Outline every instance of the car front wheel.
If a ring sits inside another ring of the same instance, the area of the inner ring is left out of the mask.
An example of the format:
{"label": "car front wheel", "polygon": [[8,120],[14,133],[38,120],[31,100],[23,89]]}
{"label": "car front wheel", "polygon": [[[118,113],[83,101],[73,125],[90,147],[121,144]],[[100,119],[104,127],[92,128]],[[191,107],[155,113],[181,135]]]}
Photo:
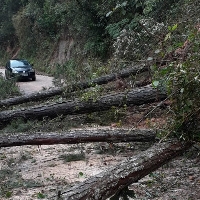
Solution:
{"label": "car front wheel", "polygon": [[36,81],[36,76],[34,76],[33,78],[32,76],[32,81]]}
{"label": "car front wheel", "polygon": [[9,72],[5,71],[5,77],[8,81],[9,78],[8,73]]}

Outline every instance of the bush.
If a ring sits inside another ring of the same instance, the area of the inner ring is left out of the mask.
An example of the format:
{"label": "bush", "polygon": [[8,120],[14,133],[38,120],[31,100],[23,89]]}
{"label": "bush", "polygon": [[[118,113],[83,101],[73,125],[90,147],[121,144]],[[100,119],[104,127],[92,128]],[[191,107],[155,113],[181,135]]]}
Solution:
{"label": "bush", "polygon": [[[180,28],[178,23],[172,26],[168,26],[169,31],[164,40],[162,44],[155,52],[157,53],[153,59],[158,61],[151,67],[154,71],[154,79],[153,83],[155,87],[164,87],[168,93],[168,97],[171,102],[170,115],[168,131],[168,135],[175,136],[183,140],[193,140],[200,141],[200,137],[199,130],[200,125],[199,121],[200,117],[200,74],[199,70],[200,62],[200,56],[199,52],[200,42],[200,31],[199,26],[190,25],[186,26],[185,31],[181,25]],[[179,34],[180,29],[182,33],[182,39]],[[189,31],[188,27],[193,27]],[[182,41],[176,39],[178,38]]]}
{"label": "bush", "polygon": [[4,99],[14,96],[20,95],[21,94],[19,88],[16,84],[16,80],[14,79],[9,80],[5,80],[5,79],[1,74],[0,79],[0,95],[1,93],[0,98],[1,100]]}

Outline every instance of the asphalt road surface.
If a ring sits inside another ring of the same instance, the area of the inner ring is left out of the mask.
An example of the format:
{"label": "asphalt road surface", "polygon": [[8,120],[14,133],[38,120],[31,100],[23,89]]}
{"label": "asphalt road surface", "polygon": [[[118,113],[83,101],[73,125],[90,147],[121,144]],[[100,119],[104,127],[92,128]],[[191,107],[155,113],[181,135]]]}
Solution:
{"label": "asphalt road surface", "polygon": [[[42,90],[45,88],[46,89],[50,89],[48,88],[54,87],[53,82],[53,77],[45,76],[41,75],[37,75],[36,73],[36,81],[28,80],[21,81],[17,82],[18,85],[22,94],[29,94],[41,91]],[[3,76],[5,73],[5,69],[0,69],[0,73],[3,73]]]}

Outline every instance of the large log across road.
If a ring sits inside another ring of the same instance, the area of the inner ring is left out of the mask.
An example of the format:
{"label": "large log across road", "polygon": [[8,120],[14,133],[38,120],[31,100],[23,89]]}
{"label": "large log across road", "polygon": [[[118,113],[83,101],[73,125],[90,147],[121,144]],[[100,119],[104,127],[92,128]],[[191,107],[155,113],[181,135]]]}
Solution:
{"label": "large log across road", "polygon": [[95,85],[100,85],[105,84],[112,81],[116,80],[117,76],[119,78],[126,78],[132,75],[134,75],[139,74],[143,72],[148,71],[150,70],[148,65],[143,64],[139,64],[126,69],[119,71],[121,72],[106,75],[92,80],[83,82],[79,82],[73,85],[67,89],[67,92],[71,92],[76,91],[81,89],[85,89]]}
{"label": "large log across road", "polygon": [[74,130],[70,130],[66,132],[58,133],[42,133],[16,134],[12,134],[0,135],[0,147],[22,146],[23,145],[42,145],[63,144],[75,144],[79,143],[102,142],[107,142],[111,143],[124,142],[155,142],[156,138],[156,134],[155,131],[148,129],[134,129],[130,131],[127,129],[123,129],[119,128],[121,129],[96,129]]}
{"label": "large log across road", "polygon": [[60,103],[56,103],[52,104],[29,107],[13,110],[8,110],[0,112],[0,123],[1,127],[5,125],[13,120],[18,118],[29,119],[41,119],[46,116],[51,117],[49,118],[54,118],[60,115],[79,114],[84,113],[88,113],[107,110],[114,106],[121,107],[125,105],[129,106],[132,105],[139,105],[152,102],[159,101],[167,97],[165,91],[160,91],[150,86],[140,88],[131,90],[127,92],[123,92],[115,94],[111,94],[103,96],[96,100],[81,101],[77,100]]}
{"label": "large log across road", "polygon": [[28,94],[11,98],[10,98],[3,100],[0,101],[0,107],[6,107],[10,106],[24,103],[32,101],[37,101],[48,98],[54,96],[63,94],[64,88],[54,88],[52,89],[46,90],[35,93]]}
{"label": "large log across road", "polygon": [[88,88],[97,84],[98,85],[106,84],[107,83],[116,79],[116,77],[123,78],[125,78],[131,75],[135,75],[149,70],[149,67],[143,64],[134,66],[131,68],[123,70],[118,73],[109,74],[89,81],[81,82],[61,88],[54,88],[49,90],[43,91],[37,92],[39,93],[34,93],[11,98],[3,100],[0,101],[0,107],[5,107],[19,104],[32,101],[36,101],[48,98],[56,95],[60,95],[64,92],[68,93]]}
{"label": "large log across road", "polygon": [[133,105],[139,105],[152,102],[159,101],[166,98],[166,93],[158,90],[150,86],[140,88],[131,90],[127,92],[123,92],[115,94],[111,94],[103,96],[96,100],[81,101],[77,100],[60,103],[55,103],[53,104],[36,106],[13,110],[8,110],[0,112],[0,123],[1,127],[5,125],[13,120],[18,118],[29,119],[41,119],[46,116],[51,117],[49,118],[54,118],[60,115],[79,114],[84,113],[88,113],[107,110],[114,106],[119,107],[126,105],[128,106]]}
{"label": "large log across road", "polygon": [[115,166],[108,169],[108,170],[86,180],[66,190],[61,192],[61,199],[66,200],[104,200],[110,197],[120,190],[124,189],[129,185],[137,181],[160,167],[164,164],[168,162],[173,158],[182,154],[186,150],[190,148],[192,144],[188,142],[189,143],[173,142],[167,142],[165,143],[155,144],[154,146],[138,155],[128,159],[121,163]]}

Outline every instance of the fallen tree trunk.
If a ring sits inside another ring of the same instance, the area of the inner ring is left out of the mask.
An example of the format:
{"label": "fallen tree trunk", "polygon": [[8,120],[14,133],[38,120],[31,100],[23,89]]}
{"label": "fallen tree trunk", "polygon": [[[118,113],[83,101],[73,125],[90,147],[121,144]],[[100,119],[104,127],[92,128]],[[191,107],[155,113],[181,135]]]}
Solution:
{"label": "fallen tree trunk", "polygon": [[10,106],[24,103],[34,101],[36,101],[48,98],[53,96],[60,95],[63,93],[64,89],[65,88],[52,88],[54,89],[46,90],[40,92],[24,95],[11,98],[3,100],[0,101],[0,107],[6,107]]}
{"label": "fallen tree trunk", "polygon": [[71,130],[66,132],[60,133],[51,133],[17,134],[13,135],[8,134],[4,135],[0,135],[0,147],[22,146],[23,145],[42,145],[63,144],[75,144],[79,143],[102,142],[116,143],[121,142],[155,142],[156,138],[156,134],[155,131],[148,129],[141,129],[143,130],[135,129],[130,131],[127,129],[91,129],[87,130]]}
{"label": "fallen tree trunk", "polygon": [[160,167],[164,164],[168,162],[173,158],[182,154],[186,150],[190,148],[192,144],[188,142],[189,143],[173,142],[168,142],[164,143],[156,144],[154,146],[144,152],[125,161],[115,166],[108,169],[108,170],[86,180],[68,189],[60,194],[62,200],[84,200],[88,199],[93,200],[104,200],[122,190],[131,184],[137,181]]}
{"label": "fallen tree trunk", "polygon": [[131,75],[135,75],[149,70],[149,67],[144,65],[145,64],[140,64],[142,65],[135,66],[129,69],[123,70],[120,72],[119,73],[106,75],[92,80],[83,82],[79,82],[75,84],[67,86],[67,87],[60,88],[56,88],[49,90],[31,94],[7,99],[3,100],[0,101],[0,107],[5,107],[19,104],[32,101],[36,101],[48,98],[53,96],[60,95],[64,92],[68,93],[88,88],[97,84],[98,85],[106,84],[107,83],[115,80],[117,78],[115,77],[121,78],[125,78]]}
{"label": "fallen tree trunk", "polygon": [[23,109],[12,110],[4,111],[0,112],[0,123],[1,127],[5,125],[13,120],[18,118],[22,118],[26,120],[29,119],[41,119],[46,116],[51,117],[49,118],[54,118],[60,115],[79,114],[84,113],[88,113],[107,110],[114,106],[118,107],[134,105],[139,105],[152,102],[159,101],[167,97],[165,91],[160,91],[150,86],[146,86],[138,89],[134,89],[128,92],[123,92],[115,94],[106,95],[96,100],[81,101],[75,100],[77,101],[69,101],[61,103],[56,103],[43,106],[43,105],[39,106],[23,108]]}
{"label": "fallen tree trunk", "polygon": [[88,88],[95,85],[100,85],[105,84],[112,81],[116,80],[116,78],[126,78],[132,75],[140,74],[141,73],[147,71],[149,71],[149,66],[146,66],[145,64],[141,64],[132,67],[128,69],[125,69],[117,73],[109,74],[92,80],[84,82],[79,82],[76,84],[72,85],[68,92],[72,92],[77,90],[84,89]]}

